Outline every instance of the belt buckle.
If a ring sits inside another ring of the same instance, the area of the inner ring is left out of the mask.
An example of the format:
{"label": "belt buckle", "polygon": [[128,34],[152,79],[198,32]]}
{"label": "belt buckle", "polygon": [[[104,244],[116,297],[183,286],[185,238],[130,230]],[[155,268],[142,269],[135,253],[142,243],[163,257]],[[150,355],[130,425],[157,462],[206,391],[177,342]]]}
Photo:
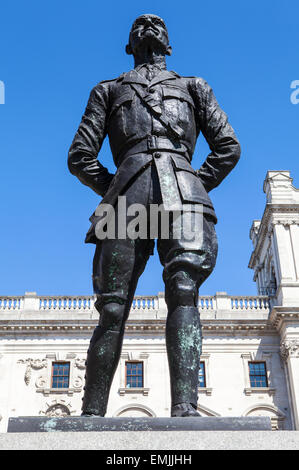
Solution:
{"label": "belt buckle", "polygon": [[157,141],[156,136],[150,135],[147,137],[148,149],[149,150],[153,150],[157,149]]}

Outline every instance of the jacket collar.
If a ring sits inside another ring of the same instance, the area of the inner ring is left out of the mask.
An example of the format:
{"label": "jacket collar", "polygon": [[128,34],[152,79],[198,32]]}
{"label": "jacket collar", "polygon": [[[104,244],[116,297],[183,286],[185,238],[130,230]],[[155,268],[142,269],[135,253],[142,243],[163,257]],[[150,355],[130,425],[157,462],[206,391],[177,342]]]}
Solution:
{"label": "jacket collar", "polygon": [[123,77],[122,83],[136,83],[141,84],[147,86],[152,86],[163,81],[177,78],[178,76],[175,72],[171,71],[163,70],[150,81],[149,81],[135,70],[136,69],[133,69],[125,74]]}

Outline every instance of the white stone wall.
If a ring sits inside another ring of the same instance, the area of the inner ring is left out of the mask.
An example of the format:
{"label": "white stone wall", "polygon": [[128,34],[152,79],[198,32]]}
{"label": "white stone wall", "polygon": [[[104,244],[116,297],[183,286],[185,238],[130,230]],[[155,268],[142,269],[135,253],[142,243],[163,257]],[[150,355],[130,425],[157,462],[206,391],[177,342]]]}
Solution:
{"label": "white stone wall", "polygon": [[[58,403],[62,406],[66,405],[71,414],[77,415],[81,404],[82,389],[85,371],[75,366],[75,358],[85,358],[88,345],[88,341],[79,337],[75,339],[63,338],[48,338],[41,335],[36,335],[29,338],[16,333],[15,337],[1,338],[0,345],[0,367],[1,381],[3,385],[0,389],[0,413],[2,417],[0,424],[1,432],[5,431],[9,416],[35,416],[45,414],[48,408]],[[68,393],[49,393],[52,361],[65,360],[71,362],[71,368],[70,389]]]}
{"label": "white stone wall", "polygon": [[[285,365],[280,356],[280,340],[278,334],[254,334],[252,329],[238,330],[236,324],[231,333],[217,330],[213,326],[213,331],[209,330],[209,320],[202,320],[205,324],[202,360],[206,366],[206,389],[199,389],[199,411],[206,416],[241,416],[251,414],[267,414],[273,418],[273,425],[283,429],[293,429],[290,401],[285,372]],[[17,332],[13,335],[1,336],[0,347],[0,366],[2,387],[0,389],[0,413],[2,417],[0,424],[0,432],[6,432],[8,417],[13,416],[30,416],[45,415],[49,409],[56,406],[56,414],[66,409],[73,417],[81,414],[82,387],[84,380],[84,363],[90,337],[84,331],[80,334],[60,335],[50,334],[24,334]],[[138,331],[126,335],[119,365],[115,375],[110,394],[107,416],[170,416],[170,398],[168,364],[163,333],[143,334]],[[71,362],[70,386],[67,391],[50,391],[51,363],[58,360]],[[144,361],[144,388],[139,390],[126,390],[124,386],[125,360]],[[248,360],[262,360],[267,362],[269,385],[267,389],[250,389],[249,381]]]}

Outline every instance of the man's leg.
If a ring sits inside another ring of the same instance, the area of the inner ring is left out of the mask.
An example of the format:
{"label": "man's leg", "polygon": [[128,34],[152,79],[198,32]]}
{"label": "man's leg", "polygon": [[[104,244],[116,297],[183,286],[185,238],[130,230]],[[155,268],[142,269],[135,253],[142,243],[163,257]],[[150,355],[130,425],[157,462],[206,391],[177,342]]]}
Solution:
{"label": "man's leg", "polygon": [[165,284],[165,298],[168,308],[168,314],[166,326],[166,342],[169,366],[171,387],[172,416],[199,416],[196,411],[198,395],[200,357],[202,340],[200,318],[197,305],[198,301],[198,290],[200,286],[212,271],[215,265],[217,253],[217,240],[213,222],[203,217],[203,236],[194,243],[193,249],[187,248],[183,240],[159,240],[158,247],[160,258],[164,267],[163,276]]}
{"label": "man's leg", "polygon": [[95,305],[100,315],[99,325],[95,329],[90,344],[87,355],[84,394],[82,410],[82,415],[97,415],[104,416],[106,412],[110,388],[119,360],[124,334],[125,322],[128,316],[139,276],[143,271],[150,254],[150,249],[148,241],[132,240],[106,240],[102,242],[102,246],[97,248],[94,261],[94,286],[97,299]]}
{"label": "man's leg", "polygon": [[[84,414],[105,416],[110,388],[119,360],[123,340],[125,325],[133,299],[138,279],[142,273],[153,248],[154,240],[143,240],[138,238],[134,241],[128,237],[124,239],[119,238],[118,224],[121,224],[120,230],[124,228],[123,223],[127,227],[132,217],[121,214],[120,223],[118,219],[118,212],[125,209],[117,206],[115,219],[116,239],[105,239],[98,244],[93,263],[93,279],[94,291],[97,296],[95,306],[100,315],[99,325],[95,329],[91,339],[86,362],[85,390],[82,409]],[[133,182],[126,192],[126,215],[128,206],[137,202],[146,206],[149,192],[151,170],[149,167]]]}

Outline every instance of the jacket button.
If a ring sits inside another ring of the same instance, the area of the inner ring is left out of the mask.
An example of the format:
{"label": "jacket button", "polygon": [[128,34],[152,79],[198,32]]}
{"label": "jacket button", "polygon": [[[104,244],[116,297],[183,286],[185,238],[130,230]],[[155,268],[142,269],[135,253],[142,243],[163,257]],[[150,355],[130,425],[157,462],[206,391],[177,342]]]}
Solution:
{"label": "jacket button", "polygon": [[160,158],[161,157],[161,153],[157,152],[154,154],[155,159],[156,158]]}

